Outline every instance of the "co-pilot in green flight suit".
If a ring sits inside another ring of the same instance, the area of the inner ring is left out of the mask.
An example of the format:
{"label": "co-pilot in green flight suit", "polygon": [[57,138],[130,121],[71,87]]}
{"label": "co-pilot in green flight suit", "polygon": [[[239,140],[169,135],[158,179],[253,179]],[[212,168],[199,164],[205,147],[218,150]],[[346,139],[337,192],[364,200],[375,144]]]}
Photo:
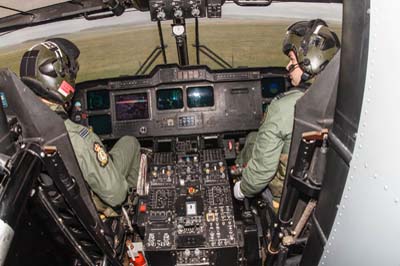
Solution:
{"label": "co-pilot in green flight suit", "polygon": [[248,135],[244,149],[240,153],[236,162],[240,164],[247,164],[242,173],[242,180],[240,186],[242,193],[247,197],[253,197],[268,186],[276,200],[279,200],[282,191],[285,175],[288,155],[290,147],[294,117],[294,109],[296,102],[304,93],[300,90],[295,88],[276,98],[270,104],[265,118],[260,127],[258,132],[253,132]]}
{"label": "co-pilot in green flight suit", "polygon": [[126,198],[129,187],[136,187],[140,161],[140,145],[136,138],[129,136],[122,137],[114,146],[108,154],[98,136],[87,128],[68,119],[64,121],[68,133],[77,159],[84,178],[90,187],[97,196],[107,204],[114,207],[123,203]]}

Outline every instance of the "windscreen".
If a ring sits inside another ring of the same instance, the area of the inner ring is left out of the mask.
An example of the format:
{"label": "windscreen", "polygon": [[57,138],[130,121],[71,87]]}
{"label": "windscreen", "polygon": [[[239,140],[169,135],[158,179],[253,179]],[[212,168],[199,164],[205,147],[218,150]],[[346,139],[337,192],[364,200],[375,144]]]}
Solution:
{"label": "windscreen", "polygon": [[[120,16],[111,18],[94,20],[75,19],[40,25],[10,32],[1,36],[0,49],[0,67],[10,68],[18,74],[22,55],[32,46],[55,36],[65,38],[76,44],[80,50],[79,63],[80,67],[77,77],[77,82],[115,77],[135,74],[147,62],[154,49],[160,46],[160,41],[157,24],[150,21],[150,16],[148,12],[126,12]],[[212,52],[200,53],[199,63],[214,69],[224,68],[213,54],[221,58],[233,68],[246,67],[284,66],[288,64],[287,56],[282,53],[282,43],[287,29],[293,22],[318,18],[324,19],[335,32],[340,36],[341,26],[342,4],[288,3],[280,3],[274,4],[267,8],[263,7],[244,8],[227,2],[222,8],[222,19],[199,19],[199,42]],[[167,63],[178,63],[176,44],[171,28],[171,21],[161,22],[166,50]],[[189,64],[197,64],[196,49],[192,46],[194,42],[196,29],[194,19],[186,19],[186,29],[189,58]],[[164,63],[163,56],[159,54],[145,72],[149,73],[155,65]],[[7,1],[16,3],[35,2],[41,1]]]}

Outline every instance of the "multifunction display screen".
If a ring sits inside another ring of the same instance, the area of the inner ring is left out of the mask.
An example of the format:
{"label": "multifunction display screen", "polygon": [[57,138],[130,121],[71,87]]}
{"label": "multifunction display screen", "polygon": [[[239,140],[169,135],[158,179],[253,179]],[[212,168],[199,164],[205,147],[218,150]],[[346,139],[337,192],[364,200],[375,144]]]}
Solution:
{"label": "multifunction display screen", "polygon": [[273,98],[279,94],[285,92],[285,79],[282,77],[273,77],[271,78],[264,78],[261,80],[262,92],[262,97],[265,98]]}
{"label": "multifunction display screen", "polygon": [[92,91],[88,91],[87,94],[87,109],[91,111],[96,110],[101,110],[108,109],[110,106],[110,102],[109,91],[107,90],[96,90]]}
{"label": "multifunction display screen", "polygon": [[182,89],[178,88],[173,88],[169,89],[156,90],[157,108],[159,110],[166,110],[179,109],[183,108],[183,94]]}
{"label": "multifunction display screen", "polygon": [[214,106],[214,98],[213,87],[209,86],[204,86],[200,87],[191,87],[187,88],[187,99],[188,107],[192,108],[199,107],[209,107]]}
{"label": "multifunction display screen", "polygon": [[94,132],[99,135],[107,135],[112,133],[112,129],[111,116],[107,114],[103,115],[92,115],[88,117],[88,122],[91,127],[92,127]]}
{"label": "multifunction display screen", "polygon": [[116,120],[120,121],[125,120],[130,120],[149,119],[149,109],[148,94],[145,92],[142,93],[136,93],[132,94],[120,95],[115,96],[115,100]]}

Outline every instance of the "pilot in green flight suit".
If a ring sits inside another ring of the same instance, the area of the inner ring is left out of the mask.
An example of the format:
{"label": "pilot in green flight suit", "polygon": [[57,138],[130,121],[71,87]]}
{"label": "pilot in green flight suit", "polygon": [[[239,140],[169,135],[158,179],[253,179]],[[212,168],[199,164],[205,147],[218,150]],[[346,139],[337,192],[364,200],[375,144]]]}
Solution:
{"label": "pilot in green flight suit", "polygon": [[20,68],[21,80],[39,96],[52,110],[57,112],[62,117],[83,176],[91,189],[102,202],[95,197],[96,206],[100,209],[106,209],[103,202],[112,207],[118,206],[125,201],[129,187],[136,188],[140,161],[140,145],[136,138],[129,136],[121,137],[108,154],[99,137],[88,128],[82,125],[74,123],[68,118],[63,106],[70,102],[74,94],[74,88],[76,75],[79,69],[77,59],[80,52],[74,43],[62,38],[53,38],[34,46],[23,55]]}
{"label": "pilot in green flight suit", "polygon": [[113,147],[109,153],[106,152],[102,143],[98,136],[86,127],[66,119],[64,122],[77,158],[80,167],[86,181],[92,190],[106,203],[111,206],[115,206],[121,204],[126,198],[127,192],[129,187],[136,187],[140,160],[140,145],[136,138],[129,136],[122,137]]}
{"label": "pilot in green flight suit", "polygon": [[279,202],[282,191],[285,175],[293,128],[295,105],[297,101],[303,94],[307,86],[306,82],[315,77],[333,57],[339,48],[340,43],[335,33],[330,30],[324,21],[318,19],[310,21],[302,21],[295,23],[288,28],[283,45],[283,52],[290,58],[287,67],[293,88],[273,99],[257,133],[253,132],[246,138],[245,146],[238,156],[236,163],[243,165],[242,179],[235,184],[234,191],[235,198],[241,200],[245,197],[253,197],[267,187],[272,194],[274,200]]}

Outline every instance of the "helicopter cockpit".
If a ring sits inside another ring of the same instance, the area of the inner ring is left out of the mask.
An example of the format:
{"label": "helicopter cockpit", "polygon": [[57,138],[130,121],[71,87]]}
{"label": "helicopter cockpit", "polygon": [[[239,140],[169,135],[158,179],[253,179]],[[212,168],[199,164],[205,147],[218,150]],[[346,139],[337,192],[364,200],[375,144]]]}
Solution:
{"label": "helicopter cockpit", "polygon": [[[321,230],[320,223],[314,212],[320,194],[327,158],[327,134],[332,128],[339,76],[340,52],[336,55],[297,104],[284,194],[279,209],[274,209],[262,195],[239,202],[233,196],[233,184],[241,178],[230,171],[248,133],[257,130],[269,105],[274,98],[290,89],[286,68],[282,66],[264,66],[236,67],[202,42],[199,27],[202,18],[221,18],[224,1],[179,1],[175,0],[125,1],[81,1],[65,2],[20,13],[0,20],[0,31],[6,31],[46,22],[40,15],[54,21],[80,17],[93,21],[120,15],[132,8],[150,13],[149,19],[156,24],[159,44],[140,65],[135,74],[87,79],[77,83],[74,97],[69,107],[69,117],[73,122],[86,126],[98,134],[109,149],[124,135],[136,136],[142,148],[141,166],[137,190],[131,190],[126,203],[114,210],[117,215],[108,215],[96,209],[92,199],[93,193],[85,182],[76,160],[62,120],[41,102],[11,70],[0,69],[0,93],[2,101],[0,123],[2,146],[0,161],[1,171],[1,202],[5,202],[2,219],[13,225],[5,254],[0,256],[0,261],[6,265],[25,265],[30,261],[35,265],[149,265],[157,266],[248,265],[310,265],[310,259],[304,259],[303,254],[312,248],[324,246],[327,234]],[[171,31],[176,46],[177,62],[169,63],[166,55],[165,30],[162,25],[165,21],[172,22]],[[256,6],[266,8],[274,3],[270,0],[237,1],[237,6]],[[187,20],[193,20],[194,44],[188,47]],[[219,68],[201,64],[203,56]],[[32,20],[27,22],[20,16],[31,16]]]}

